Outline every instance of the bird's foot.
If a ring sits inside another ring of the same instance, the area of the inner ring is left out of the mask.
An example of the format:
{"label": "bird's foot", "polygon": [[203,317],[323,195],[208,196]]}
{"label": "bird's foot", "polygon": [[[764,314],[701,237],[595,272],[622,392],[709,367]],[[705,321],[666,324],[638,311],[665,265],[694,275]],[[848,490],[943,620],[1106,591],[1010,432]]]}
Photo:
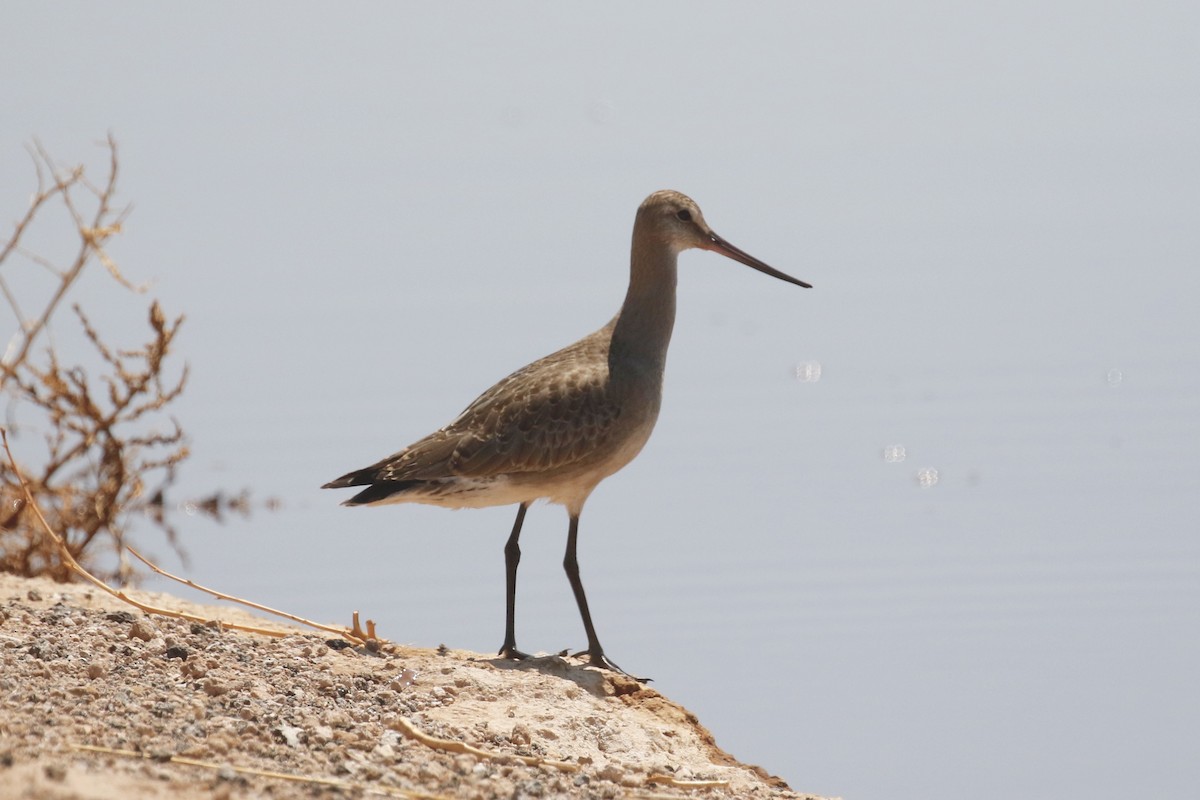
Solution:
{"label": "bird's foot", "polygon": [[507,643],[502,646],[498,653],[499,656],[510,660],[521,661],[531,659],[530,655],[517,649],[514,643]]}
{"label": "bird's foot", "polygon": [[643,684],[651,681],[652,679],[631,674],[621,668],[605,655],[602,649],[584,651],[574,654],[574,657],[588,656],[588,665],[597,667],[621,674]]}

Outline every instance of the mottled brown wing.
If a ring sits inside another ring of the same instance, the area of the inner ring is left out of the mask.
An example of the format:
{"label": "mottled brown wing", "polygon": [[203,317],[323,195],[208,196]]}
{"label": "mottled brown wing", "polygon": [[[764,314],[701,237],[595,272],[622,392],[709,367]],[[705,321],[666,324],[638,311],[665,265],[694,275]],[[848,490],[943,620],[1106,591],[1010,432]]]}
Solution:
{"label": "mottled brown wing", "polygon": [[418,480],[428,480],[452,476],[449,465],[460,436],[449,435],[444,428],[414,443],[400,452],[386,458],[362,472],[370,474],[370,482]]}
{"label": "mottled brown wing", "polygon": [[607,366],[607,337],[604,330],[512,373],[476,399],[452,423],[374,466],[377,481],[428,480],[453,476],[476,477],[519,472],[537,472],[565,466],[582,460],[609,440],[622,409],[609,390]]}
{"label": "mottled brown wing", "polygon": [[550,381],[527,380],[513,383],[500,395],[480,399],[446,430],[463,433],[450,460],[450,468],[455,475],[477,477],[508,473],[534,473],[557,469],[579,462],[598,451],[603,452],[622,410],[609,391],[606,373],[584,369],[555,371]]}

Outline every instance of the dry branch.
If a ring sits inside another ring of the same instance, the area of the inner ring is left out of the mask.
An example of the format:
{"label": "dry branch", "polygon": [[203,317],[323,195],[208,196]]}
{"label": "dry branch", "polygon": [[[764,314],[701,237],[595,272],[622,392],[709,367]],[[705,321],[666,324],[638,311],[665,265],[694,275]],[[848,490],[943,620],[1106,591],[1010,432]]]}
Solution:
{"label": "dry branch", "polygon": [[[14,314],[15,334],[0,364],[0,392],[7,401],[11,430],[16,434],[27,428],[45,441],[44,455],[38,458],[23,448],[24,471],[43,510],[63,536],[72,558],[94,560],[97,541],[109,544],[118,562],[106,576],[127,581],[132,576],[121,546],[133,519],[147,517],[183,556],[163,504],[164,491],[174,483],[177,467],[188,455],[186,435],[167,409],[184,391],[188,374],[186,366],[168,379],[168,356],[183,318],[168,319],[156,301],[148,307],[151,339],[139,348],[116,348],[106,342],[78,303],[72,306],[84,341],[88,342],[101,369],[93,374],[79,365],[65,363],[52,345],[43,351],[38,345],[86,267],[96,261],[123,287],[143,291],[126,279],[106,250],[107,242],[122,231],[129,208],[118,208],[115,203],[119,162],[116,141],[107,138],[107,168],[102,181],[91,182],[83,166],[62,168],[37,141],[29,148],[38,189],[8,240],[0,244],[0,294]],[[11,470],[0,463],[0,570],[67,580],[73,572],[39,533]],[[68,234],[79,242],[63,264],[28,249],[24,244],[36,220],[56,206],[66,211]],[[17,298],[8,277],[28,264],[50,272],[54,281],[42,301]],[[24,306],[37,307],[35,315],[27,317]]]}
{"label": "dry branch", "polygon": [[[50,265],[61,278],[58,288],[35,320],[28,321],[21,313],[1,275],[0,286],[21,323],[23,333],[21,346],[12,358],[6,359],[0,367],[0,389],[13,377],[17,368],[24,363],[34,343],[81,272],[93,257],[103,252],[102,245],[109,236],[119,231],[129,208],[114,210],[111,204],[115,194],[118,171],[118,154],[116,140],[110,135],[106,142],[111,156],[109,172],[102,188],[93,185],[85,179],[83,166],[77,166],[64,173],[38,142],[29,150],[37,175],[38,189],[24,217],[17,222],[12,236],[0,249],[0,264],[4,263],[13,251],[19,248],[21,239],[37,215],[49,201],[59,197],[69,212],[80,240],[79,249],[68,267],[61,271]],[[80,186],[96,198],[96,208],[89,221],[84,219],[72,195]],[[52,185],[47,186],[46,171],[51,175]],[[115,276],[128,286],[117,270]]]}

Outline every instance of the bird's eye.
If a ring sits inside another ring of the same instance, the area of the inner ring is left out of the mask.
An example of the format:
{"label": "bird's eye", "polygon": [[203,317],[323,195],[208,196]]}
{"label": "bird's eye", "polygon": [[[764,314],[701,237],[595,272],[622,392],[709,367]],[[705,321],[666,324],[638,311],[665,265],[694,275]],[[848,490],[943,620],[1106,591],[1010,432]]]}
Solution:
{"label": "bird's eye", "polygon": [[688,222],[692,221],[692,216],[686,208],[682,210],[678,211],[676,215],[679,220],[683,221]]}

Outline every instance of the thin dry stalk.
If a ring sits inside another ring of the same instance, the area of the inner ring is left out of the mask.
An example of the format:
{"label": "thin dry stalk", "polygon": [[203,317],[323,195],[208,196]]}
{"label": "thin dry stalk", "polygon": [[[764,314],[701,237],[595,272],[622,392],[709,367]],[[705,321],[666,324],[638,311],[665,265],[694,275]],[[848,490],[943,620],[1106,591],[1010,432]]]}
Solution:
{"label": "thin dry stalk", "polygon": [[421,731],[405,718],[397,717],[389,721],[389,726],[429,748],[445,752],[470,755],[480,758],[496,761],[517,761],[528,766],[546,766],[565,772],[577,772],[581,766],[576,763],[557,761],[524,755],[492,752],[473,746],[461,741],[436,737]]}
{"label": "thin dry stalk", "polygon": [[302,775],[205,761],[176,755],[161,757],[137,751],[82,744],[71,744],[72,748],[78,751],[136,759],[143,759],[213,770],[229,770],[242,775],[307,784],[317,787],[329,787],[345,790],[352,790],[371,795],[395,796],[415,800],[450,800],[444,796],[380,785],[376,783],[368,784],[323,777]]}
{"label": "thin dry stalk", "polygon": [[148,559],[130,545],[126,545],[127,550],[155,573],[193,589],[210,595],[218,599],[236,603],[260,612],[287,619],[310,628],[345,638],[355,644],[363,644],[369,641],[381,642],[375,634],[375,624],[373,620],[367,620],[367,632],[362,631],[359,624],[359,611],[353,611],[353,626],[349,629],[342,627],[325,625],[296,615],[223,592],[197,583],[192,580],[178,576],[166,571]]}
{"label": "thin dry stalk", "polygon": [[[217,623],[220,627],[279,638],[294,634],[292,630],[278,630],[216,620],[144,603],[117,589],[113,588],[79,564],[63,538],[51,525],[39,506],[17,464],[10,449],[6,430],[0,426],[0,439],[10,468],[16,477],[28,508],[37,520],[50,543],[58,552],[65,567],[74,574],[112,596],[147,613],[204,624]],[[353,644],[360,645],[367,643],[366,635],[359,632],[356,611],[354,630],[323,625],[249,601],[204,587],[166,572],[136,552],[136,556],[158,573],[227,600],[288,618],[310,627],[340,636]],[[384,643],[373,636],[374,624],[368,623],[376,646]]]}

